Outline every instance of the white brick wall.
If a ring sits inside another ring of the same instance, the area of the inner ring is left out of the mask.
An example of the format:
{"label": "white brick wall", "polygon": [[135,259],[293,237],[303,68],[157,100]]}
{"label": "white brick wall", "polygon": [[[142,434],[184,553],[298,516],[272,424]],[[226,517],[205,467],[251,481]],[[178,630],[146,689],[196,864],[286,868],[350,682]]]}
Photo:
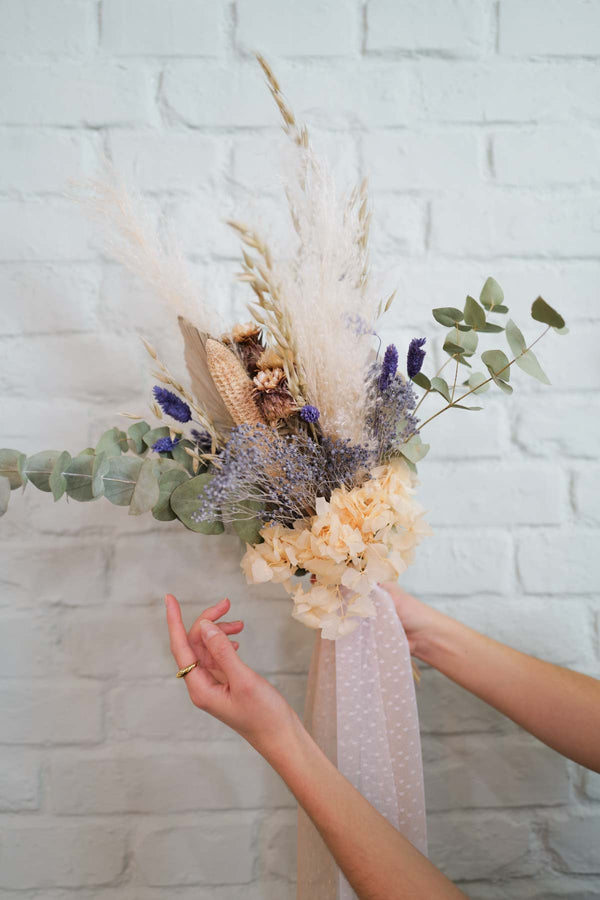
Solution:
{"label": "white brick wall", "polygon": [[[121,173],[173,218],[202,290],[228,314],[241,311],[246,293],[233,284],[238,245],[222,221],[230,215],[281,217],[276,164],[280,125],[251,52],[261,50],[271,61],[292,104],[347,181],[370,171],[375,206],[373,263],[400,292],[383,337],[433,334],[428,313],[432,305],[458,305],[492,273],[528,334],[527,307],[539,292],[566,314],[572,333],[539,349],[555,387],[539,389],[517,371],[515,397],[485,395],[486,413],[440,417],[431,427],[432,454],[421,466],[422,495],[436,529],[405,583],[436,606],[523,650],[600,675],[599,548],[600,338],[600,2],[594,0],[341,0],[0,0],[0,390],[3,404],[0,444],[31,452],[52,447],[78,452],[119,420],[118,411],[145,411],[153,380],[137,334],[158,345],[174,371],[184,375],[174,317],[100,252],[99,232],[63,194],[69,178],[93,173],[99,151],[108,149]],[[108,504],[58,503],[31,488],[15,495],[0,528],[0,900],[279,900],[294,897],[295,821],[292,797],[259,758],[225,727],[195,711],[174,675],[164,623],[163,593],[179,594],[188,623],[212,600],[228,593],[248,625],[241,652],[300,708],[313,634],[292,621],[280,590],[247,589],[239,572],[236,540],[196,537],[176,525],[135,518]],[[563,760],[433,670],[425,670],[420,693],[432,858],[476,900],[589,900],[600,895],[600,779]]]}

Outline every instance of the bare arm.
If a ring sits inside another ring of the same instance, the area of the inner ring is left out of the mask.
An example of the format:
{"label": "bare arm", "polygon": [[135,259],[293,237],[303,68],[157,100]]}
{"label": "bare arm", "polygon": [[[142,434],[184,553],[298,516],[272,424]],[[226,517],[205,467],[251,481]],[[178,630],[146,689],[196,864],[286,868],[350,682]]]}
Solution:
{"label": "bare arm", "polygon": [[600,681],[591,677],[551,663],[545,662],[511,648],[482,634],[427,606],[393,585],[386,583],[385,588],[391,593],[408,636],[412,654],[432,666],[504,714],[546,744],[568,758],[595,771],[600,771]]}
{"label": "bare arm", "polygon": [[166,595],[167,613],[172,651],[178,666],[185,667],[200,658],[203,662],[184,677],[193,704],[227,723],[256,748],[281,776],[314,823],[342,871],[361,900],[457,900],[466,896],[457,888],[380,814],[338,771],[307,733],[298,717],[284,699],[270,684],[241,661],[226,635],[241,631],[242,623],[214,625],[214,621],[229,610],[229,601],[223,601],[206,610],[187,633],[176,598]]}

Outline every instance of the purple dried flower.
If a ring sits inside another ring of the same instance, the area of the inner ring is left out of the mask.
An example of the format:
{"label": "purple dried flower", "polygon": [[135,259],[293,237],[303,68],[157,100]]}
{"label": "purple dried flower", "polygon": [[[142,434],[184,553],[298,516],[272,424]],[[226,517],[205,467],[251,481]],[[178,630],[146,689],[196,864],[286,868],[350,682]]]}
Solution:
{"label": "purple dried flower", "polygon": [[180,398],[174,393],[165,388],[155,385],[153,389],[154,396],[161,409],[168,415],[175,420],[183,423],[188,422],[191,418],[191,410],[187,403]]}
{"label": "purple dried flower", "polygon": [[320,416],[320,412],[314,405],[306,404],[301,408],[300,413],[300,418],[304,421],[308,423],[313,424],[317,422]]}
{"label": "purple dried flower", "polygon": [[195,442],[197,447],[201,452],[208,453],[211,451],[212,445],[212,438],[208,431],[200,431],[197,429],[191,429],[191,434]]}
{"label": "purple dried flower", "polygon": [[375,444],[377,461],[381,461],[397,454],[402,444],[418,431],[418,420],[413,414],[416,404],[416,397],[411,381],[396,373],[390,377],[384,389],[380,387],[385,360],[372,366],[369,374],[368,401],[366,416],[366,423]]}
{"label": "purple dried flower", "polygon": [[410,379],[412,378],[421,371],[421,370],[426,353],[422,348],[427,338],[413,338],[409,345],[407,356],[407,373]]}
{"label": "purple dried flower", "polygon": [[180,438],[178,437],[173,440],[169,437],[162,437],[157,440],[152,446],[152,450],[159,452],[167,452],[173,450],[176,445],[180,442]]}
{"label": "purple dried flower", "polygon": [[381,373],[379,377],[379,387],[381,391],[385,390],[396,373],[398,364],[398,351],[394,344],[390,344],[386,349],[382,363],[381,369]]}

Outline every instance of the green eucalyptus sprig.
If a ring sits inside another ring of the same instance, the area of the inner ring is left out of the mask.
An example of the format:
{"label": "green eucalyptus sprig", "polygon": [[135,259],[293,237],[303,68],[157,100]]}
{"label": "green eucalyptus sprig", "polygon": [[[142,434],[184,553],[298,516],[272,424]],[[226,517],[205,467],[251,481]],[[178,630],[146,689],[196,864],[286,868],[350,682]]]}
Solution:
{"label": "green eucalyptus sprig", "polygon": [[15,449],[0,449],[0,516],[6,512],[11,491],[21,487],[25,490],[28,483],[44,492],[52,493],[55,502],[64,497],[81,502],[95,500],[103,496],[117,506],[127,506],[129,515],[139,515],[150,511],[157,521],[178,520],[190,530],[206,534],[223,533],[224,525],[218,521],[195,522],[190,516],[198,507],[198,497],[211,477],[203,464],[194,459],[193,443],[183,438],[169,452],[148,452],[158,439],[170,436],[170,429],[166,426],[152,428],[144,421],[138,421],[125,432],[115,427],[103,433],[96,447],[88,447],[73,458],[68,451],[48,450],[29,456]]}
{"label": "green eucalyptus sprig", "polygon": [[[426,398],[433,393],[439,394],[446,402],[444,406],[427,418],[419,427],[419,433],[411,438],[402,448],[402,455],[413,465],[425,456],[430,447],[420,439],[420,433],[426,425],[448,409],[475,411],[483,408],[479,406],[465,405],[463,401],[471,395],[480,394],[488,390],[492,383],[505,393],[511,394],[514,388],[509,384],[511,367],[515,364],[527,374],[546,384],[551,384],[531,348],[553,328],[559,335],[568,333],[563,317],[538,295],[531,308],[532,319],[547,326],[528,346],[521,331],[511,318],[505,325],[487,319],[490,313],[505,315],[510,311],[504,303],[504,294],[499,284],[489,276],[480,293],[479,302],[471,296],[467,296],[463,310],[452,307],[434,308],[432,312],[435,321],[449,329],[442,347],[449,357],[431,379],[421,371],[412,376],[412,381],[425,390],[414,411],[418,410]],[[479,342],[479,334],[494,334],[504,332],[512,356],[511,360],[502,349],[485,350],[479,356],[487,372],[473,371],[460,386],[469,388],[459,393],[458,376],[460,366],[473,368],[469,359],[474,358]],[[441,376],[441,372],[454,360],[455,366],[451,384]]]}

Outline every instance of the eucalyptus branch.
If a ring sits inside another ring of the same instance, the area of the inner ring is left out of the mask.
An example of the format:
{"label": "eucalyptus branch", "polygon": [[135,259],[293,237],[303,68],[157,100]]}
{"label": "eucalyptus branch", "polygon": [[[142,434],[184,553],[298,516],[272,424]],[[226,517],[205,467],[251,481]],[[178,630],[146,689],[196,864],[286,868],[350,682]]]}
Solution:
{"label": "eucalyptus branch", "polygon": [[[421,397],[416,406],[413,412],[414,416],[422,403],[429,393],[433,392],[431,388],[425,390],[425,393]],[[456,357],[452,356],[445,360],[446,361],[442,364],[433,377],[438,377],[451,360]]]}
{"label": "eucalyptus branch", "polygon": [[465,393],[455,400],[454,399],[431,416],[419,427],[419,432],[430,422],[446,410],[456,405],[470,395],[498,377],[515,363],[517,359],[526,354],[549,330],[551,326],[549,324],[544,331],[527,347],[521,353],[516,356],[507,364],[488,378]]}

